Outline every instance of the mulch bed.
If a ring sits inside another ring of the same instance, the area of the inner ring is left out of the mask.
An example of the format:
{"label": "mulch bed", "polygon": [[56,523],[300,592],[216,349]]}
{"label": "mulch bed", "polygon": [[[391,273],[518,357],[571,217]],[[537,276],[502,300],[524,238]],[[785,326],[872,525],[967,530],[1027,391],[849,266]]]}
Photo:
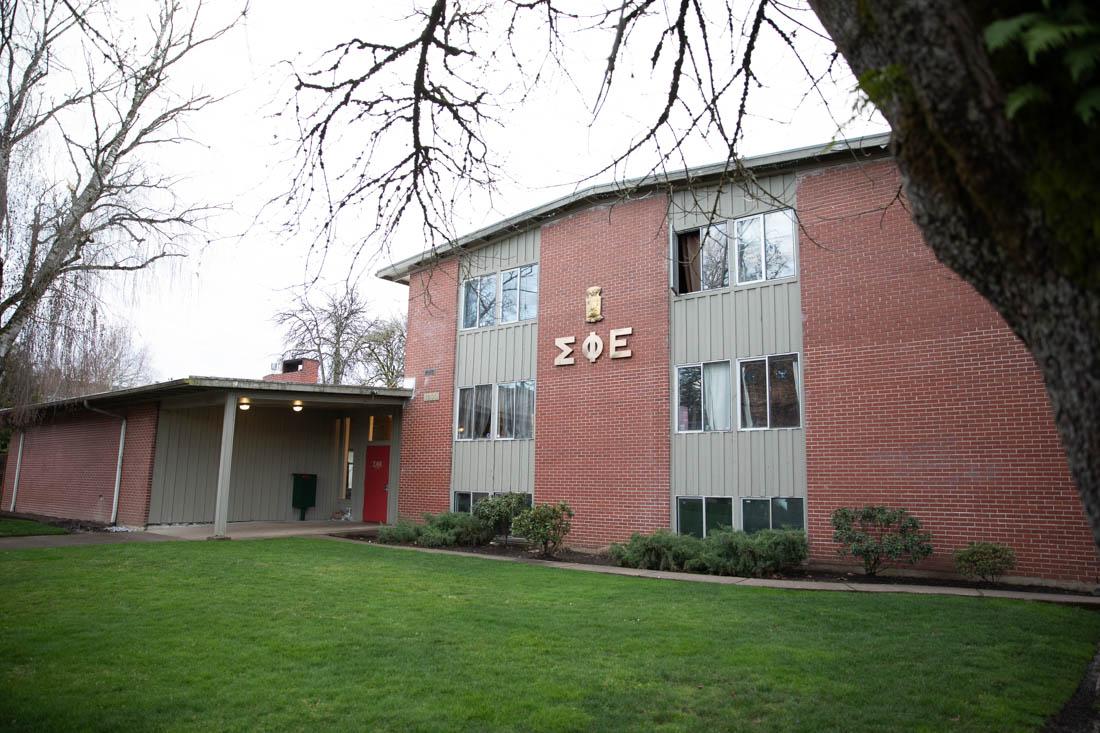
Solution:
{"label": "mulch bed", "polygon": [[[772,579],[799,580],[853,584],[877,584],[923,586],[934,586],[983,590],[992,590],[1087,596],[1100,595],[1098,591],[1089,592],[1039,585],[975,582],[962,579],[940,578],[926,578],[903,576],[867,576],[857,573],[834,572],[806,569],[772,577]],[[499,556],[536,561],[553,561],[602,566],[618,567],[617,563],[606,553],[582,552],[566,549],[561,550],[552,558],[542,558],[534,550],[514,541],[507,546],[496,542],[490,545],[477,547],[451,547],[445,549],[470,554]],[[339,535],[340,537],[380,545],[374,535],[364,534]],[[418,547],[409,543],[401,543],[407,547]]]}

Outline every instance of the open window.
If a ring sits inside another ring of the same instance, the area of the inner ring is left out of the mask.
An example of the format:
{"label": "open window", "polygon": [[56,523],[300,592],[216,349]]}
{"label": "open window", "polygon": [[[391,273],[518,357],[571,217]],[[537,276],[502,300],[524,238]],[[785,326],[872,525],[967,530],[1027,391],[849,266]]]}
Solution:
{"label": "open window", "polygon": [[729,239],[725,223],[687,231],[677,234],[677,268],[676,289],[678,293],[682,294],[725,287],[729,287]]}

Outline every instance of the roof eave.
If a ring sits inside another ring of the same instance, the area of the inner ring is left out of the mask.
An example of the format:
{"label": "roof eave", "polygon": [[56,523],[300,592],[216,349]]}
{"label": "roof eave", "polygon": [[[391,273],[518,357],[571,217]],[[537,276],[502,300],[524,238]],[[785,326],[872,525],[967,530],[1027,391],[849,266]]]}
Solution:
{"label": "roof eave", "polygon": [[[377,271],[376,276],[396,283],[409,284],[411,273],[426,268],[462,249],[486,242],[505,234],[525,229],[566,209],[582,203],[593,202],[626,191],[634,191],[665,184],[694,183],[727,175],[730,171],[728,161],[690,168],[673,174],[653,175],[616,182],[598,184],[527,210],[466,235],[442,247],[423,251]],[[822,160],[844,154],[885,148],[890,142],[890,133],[871,135],[781,151],[743,159],[741,163],[743,168],[757,170]]]}

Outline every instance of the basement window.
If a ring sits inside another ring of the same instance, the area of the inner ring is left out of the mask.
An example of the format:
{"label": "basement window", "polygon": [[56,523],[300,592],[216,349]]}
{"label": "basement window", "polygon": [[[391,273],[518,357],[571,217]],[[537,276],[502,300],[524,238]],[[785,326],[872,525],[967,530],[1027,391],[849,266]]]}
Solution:
{"label": "basement window", "polygon": [[677,497],[677,531],[681,534],[688,534],[701,538],[721,528],[730,529],[733,525],[733,509],[732,498],[726,497]]}
{"label": "basement window", "polygon": [[487,439],[492,437],[493,385],[487,384],[459,389],[456,434],[456,440],[466,440]]}
{"label": "basement window", "polygon": [[738,381],[740,425],[741,430],[788,428],[800,428],[800,383],[798,354],[785,354],[756,359],[741,360],[738,364],[739,377]]}
{"label": "basement window", "polygon": [[801,530],[805,529],[804,512],[804,499],[800,498],[747,498],[742,500],[742,525],[745,532],[750,533],[765,529],[782,529]]}
{"label": "basement window", "polygon": [[[470,513],[479,502],[486,498],[512,492],[466,492],[454,492],[453,497],[453,511],[465,513]],[[533,505],[533,496],[529,493],[523,493],[526,507],[530,509]]]}
{"label": "basement window", "polygon": [[679,233],[677,237],[677,285],[676,289],[679,294],[729,287],[729,239],[725,223]]}

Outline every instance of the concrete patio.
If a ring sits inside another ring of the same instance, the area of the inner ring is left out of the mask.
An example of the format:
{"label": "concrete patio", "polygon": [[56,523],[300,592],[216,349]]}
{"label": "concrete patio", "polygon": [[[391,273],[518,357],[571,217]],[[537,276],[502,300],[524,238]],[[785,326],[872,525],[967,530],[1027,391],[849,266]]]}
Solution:
{"label": "concrete patio", "polygon": [[[255,539],[302,536],[369,533],[377,530],[381,524],[341,521],[318,520],[314,521],[266,521],[230,522],[227,526],[227,536],[231,539]],[[186,540],[205,540],[214,536],[214,526],[211,522],[203,524],[171,525],[159,525],[147,527],[146,533],[168,538]]]}

